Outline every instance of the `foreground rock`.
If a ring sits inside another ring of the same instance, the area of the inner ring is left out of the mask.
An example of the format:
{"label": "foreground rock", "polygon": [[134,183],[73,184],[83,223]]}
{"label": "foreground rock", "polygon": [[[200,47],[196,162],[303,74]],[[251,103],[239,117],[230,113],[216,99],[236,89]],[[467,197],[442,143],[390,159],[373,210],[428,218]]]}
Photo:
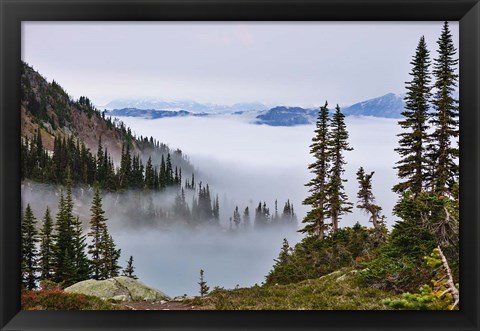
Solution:
{"label": "foreground rock", "polygon": [[111,299],[117,301],[133,302],[138,301],[144,301],[155,302],[163,300],[167,301],[172,299],[168,295],[158,290],[148,286],[137,280],[124,276],[120,276],[104,280],[86,280],[75,284],[69,287],[65,288],[64,292],[71,293],[79,293],[99,297],[106,300]]}

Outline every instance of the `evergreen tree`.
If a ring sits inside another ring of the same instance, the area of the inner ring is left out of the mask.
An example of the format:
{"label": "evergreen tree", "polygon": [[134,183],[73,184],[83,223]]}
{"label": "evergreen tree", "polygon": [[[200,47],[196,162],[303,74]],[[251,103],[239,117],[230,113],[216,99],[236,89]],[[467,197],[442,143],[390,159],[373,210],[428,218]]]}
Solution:
{"label": "evergreen tree", "polygon": [[98,145],[96,163],[96,180],[102,185],[105,181],[106,171],[105,166],[105,162],[104,158],[105,156],[103,150],[101,136],[100,136],[98,141]]}
{"label": "evergreen tree", "polygon": [[100,248],[102,253],[101,255],[102,259],[101,260],[100,279],[106,279],[118,276],[121,268],[118,263],[121,253],[121,249],[117,249],[112,237],[108,232],[106,225],[103,229]]}
{"label": "evergreen tree", "polygon": [[36,273],[38,269],[38,253],[37,249],[38,235],[36,228],[36,221],[30,206],[28,203],[23,216],[21,227],[21,253],[22,261],[21,259],[22,286],[27,289],[32,290],[36,288],[36,283],[37,277]]}
{"label": "evergreen tree", "polygon": [[52,280],[54,273],[54,251],[55,247],[53,239],[53,221],[51,216],[49,207],[47,207],[43,220],[42,226],[40,234],[40,260],[39,258],[40,266],[40,280]]}
{"label": "evergreen tree", "polygon": [[277,259],[273,260],[275,261],[274,269],[280,266],[283,266],[289,263],[291,255],[292,249],[289,245],[288,240],[284,237],[281,250]]}
{"label": "evergreen tree", "polygon": [[148,189],[153,190],[155,182],[154,173],[151,157],[149,157],[146,164],[145,169],[145,187]]}
{"label": "evergreen tree", "polygon": [[233,215],[233,223],[234,223],[236,228],[238,229],[240,225],[241,219],[241,217],[239,211],[238,206],[236,206]]}
{"label": "evergreen tree", "polygon": [[293,203],[292,205],[288,199],[284,206],[281,219],[283,224],[289,224],[296,225],[297,221],[293,206]]}
{"label": "evergreen tree", "polygon": [[199,186],[198,203],[198,208],[197,213],[199,220],[203,221],[207,221],[211,220],[213,215],[211,199],[210,194],[209,186],[207,183],[206,187],[202,187],[202,183],[200,182]]}
{"label": "evergreen tree", "polygon": [[270,217],[270,212],[266,205],[266,202],[263,203],[259,202],[258,206],[255,211],[255,228],[260,229],[264,228],[269,225]]}
{"label": "evergreen tree", "polygon": [[406,193],[411,194],[415,197],[421,192],[424,186],[424,181],[426,169],[428,169],[429,163],[425,155],[426,144],[428,143],[428,136],[427,132],[428,126],[427,122],[429,105],[428,101],[430,97],[430,80],[429,65],[430,67],[429,53],[423,35],[418,44],[415,54],[411,63],[413,67],[411,72],[412,80],[406,83],[406,87],[408,91],[405,98],[405,109],[402,113],[404,119],[398,122],[405,131],[399,134],[399,147],[395,149],[399,154],[401,158],[396,167],[399,178],[405,180],[393,186],[393,191],[400,194]]}
{"label": "evergreen tree", "polygon": [[[75,272],[73,269],[73,260],[75,248],[72,240],[73,236],[73,225],[74,221],[73,210],[73,201],[70,174],[69,168],[67,168],[66,191],[65,197],[62,192],[60,192],[58,212],[56,217],[55,252],[55,275],[54,280],[57,282],[64,282],[66,284],[75,280]],[[67,256],[70,260],[64,260]]]}
{"label": "evergreen tree", "polygon": [[159,175],[159,188],[161,189],[165,188],[168,184],[166,167],[164,157],[162,153],[160,168]]}
{"label": "evergreen tree", "polygon": [[60,277],[59,282],[61,282],[64,287],[67,287],[74,284],[76,281],[76,269],[74,263],[74,258],[71,252],[67,249],[65,249],[62,259],[63,262],[62,267],[60,274]]}
{"label": "evergreen tree", "polygon": [[214,203],[213,208],[213,217],[214,219],[218,224],[219,220],[219,198],[217,193]]}
{"label": "evergreen tree", "polygon": [[428,147],[429,151],[429,158],[431,162],[433,171],[430,178],[434,192],[442,196],[451,195],[453,184],[458,173],[458,164],[455,162],[459,155],[459,151],[457,147],[452,145],[453,140],[458,137],[459,133],[458,127],[459,123],[458,118],[458,102],[452,95],[457,85],[458,76],[455,72],[459,60],[455,57],[456,51],[449,28],[448,22],[445,21],[440,38],[437,42],[438,46],[438,57],[434,59],[433,71],[435,92],[433,95],[432,102],[434,110],[430,117],[430,123],[434,130],[430,136],[431,142]]}
{"label": "evergreen tree", "polygon": [[310,196],[303,201],[303,204],[311,206],[311,210],[306,215],[302,222],[306,224],[303,229],[298,231],[318,236],[322,240],[328,227],[324,220],[328,217],[328,203],[326,191],[329,167],[329,163],[331,158],[331,152],[329,148],[329,117],[328,102],[320,109],[316,125],[315,135],[310,146],[310,152],[314,157],[316,161],[308,166],[309,170],[313,173],[315,177],[305,185],[309,187]]}
{"label": "evergreen tree", "polygon": [[272,220],[274,222],[278,222],[279,218],[278,209],[278,203],[277,199],[276,199],[274,204],[275,208],[274,216]]}
{"label": "evergreen tree", "polygon": [[91,257],[91,261],[93,276],[94,279],[100,279],[101,275],[102,275],[103,261],[102,262],[104,252],[102,240],[104,239],[104,231],[106,228],[106,219],[104,215],[104,211],[102,206],[102,202],[99,189],[100,188],[96,187],[93,199],[91,209],[90,230],[87,235],[87,236],[91,238],[91,243],[88,247],[88,252]]}
{"label": "evergreen tree", "polygon": [[85,236],[82,229],[82,224],[78,216],[77,216],[72,225],[73,225],[72,238],[74,250],[72,255],[74,270],[75,268],[75,283],[84,280],[89,279],[91,274],[90,267],[90,262],[87,257],[86,252],[87,245]]}
{"label": "evergreen tree", "polygon": [[174,184],[173,168],[172,167],[171,157],[170,153],[167,154],[166,163],[166,179],[165,181],[167,186],[170,186]]}
{"label": "evergreen tree", "polygon": [[204,271],[202,270],[200,270],[200,282],[197,283],[200,285],[200,292],[201,297],[206,296],[204,295],[208,294],[209,288],[207,285],[206,281],[204,279]]}
{"label": "evergreen tree", "polygon": [[341,215],[351,212],[352,207],[352,203],[348,202],[348,198],[344,190],[343,183],[347,181],[342,178],[345,163],[343,152],[353,150],[348,143],[348,133],[344,119],[345,117],[341,111],[339,106],[337,105],[336,110],[332,118],[332,128],[329,143],[330,153],[332,165],[329,174],[329,179],[327,187],[328,203],[328,214],[331,219],[332,225],[332,232],[336,233],[338,229],[338,224]]}
{"label": "evergreen tree", "polygon": [[125,143],[122,147],[122,151],[120,168],[119,175],[119,188],[121,189],[127,189],[130,183],[130,179],[132,168],[130,150],[129,144]]}
{"label": "evergreen tree", "polygon": [[249,207],[247,206],[244,211],[243,216],[243,223],[245,228],[249,228],[250,226],[250,220]]}
{"label": "evergreen tree", "polygon": [[292,262],[294,261],[292,257],[294,250],[290,247],[286,238],[284,238],[282,243],[282,247],[279,254],[278,258],[274,260],[275,264],[274,264],[273,268],[265,278],[268,284],[282,284],[291,282],[291,280],[286,282],[284,278],[292,277],[295,273],[295,266]]}
{"label": "evergreen tree", "polygon": [[357,178],[359,185],[359,190],[357,194],[358,201],[357,208],[361,209],[370,214],[370,220],[373,224],[374,228],[378,228],[382,225],[383,221],[382,217],[380,215],[382,208],[375,204],[375,200],[374,196],[372,192],[372,185],[371,181],[373,176],[375,172],[371,172],[370,174],[366,174],[362,166],[357,172]]}
{"label": "evergreen tree", "polygon": [[133,264],[133,256],[130,256],[127,262],[127,266],[123,269],[123,271],[122,275],[128,277],[135,279],[139,279],[138,278],[134,273],[135,266],[134,268]]}
{"label": "evergreen tree", "polygon": [[175,215],[179,220],[188,221],[190,218],[190,213],[186,199],[184,189],[182,188],[177,194],[176,196],[174,205],[173,210]]}

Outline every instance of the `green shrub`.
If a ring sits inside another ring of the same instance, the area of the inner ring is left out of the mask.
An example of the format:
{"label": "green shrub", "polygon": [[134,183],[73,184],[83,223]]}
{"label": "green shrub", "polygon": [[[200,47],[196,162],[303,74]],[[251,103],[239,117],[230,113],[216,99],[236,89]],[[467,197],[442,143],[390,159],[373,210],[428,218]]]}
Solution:
{"label": "green shrub", "polygon": [[455,301],[453,293],[454,289],[458,294],[458,284],[453,285],[450,287],[448,282],[450,278],[449,277],[448,262],[447,263],[447,268],[443,265],[440,254],[440,249],[436,248],[429,256],[425,256],[426,265],[434,271],[434,277],[431,281],[432,286],[426,285],[422,285],[417,293],[412,294],[408,292],[403,294],[401,298],[391,298],[384,300],[384,304],[394,309],[415,310],[445,310],[458,309],[458,305],[459,301]]}
{"label": "green shrub", "polygon": [[377,258],[369,262],[365,263],[366,268],[359,273],[359,278],[363,285],[397,293],[402,293],[406,291],[416,291],[421,285],[426,283],[432,278],[433,274],[423,263],[424,256],[429,254],[436,245],[436,242],[432,235],[423,227],[421,223],[414,218],[415,213],[410,210],[415,206],[410,200],[403,200],[404,205],[402,210],[409,211],[402,214],[407,220],[396,223],[387,241],[378,251]]}
{"label": "green shrub", "polygon": [[273,268],[266,277],[266,284],[287,284],[320,277],[327,274],[344,267],[360,267],[367,261],[371,260],[377,255],[377,251],[385,241],[387,236],[387,231],[384,227],[377,229],[363,227],[357,223],[354,227],[348,227],[340,229],[333,235],[326,237],[321,240],[313,236],[306,237],[292,249],[286,249],[285,242],[281,252]]}

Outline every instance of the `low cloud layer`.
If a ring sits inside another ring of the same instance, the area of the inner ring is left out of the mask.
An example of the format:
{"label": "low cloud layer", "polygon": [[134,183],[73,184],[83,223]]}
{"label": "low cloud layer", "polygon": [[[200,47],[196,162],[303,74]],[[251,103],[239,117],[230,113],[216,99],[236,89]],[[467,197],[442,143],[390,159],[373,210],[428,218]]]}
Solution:
{"label": "low cloud layer", "polygon": [[[103,203],[110,231],[118,247],[122,249],[120,264],[124,267],[129,256],[133,256],[137,274],[142,281],[163,291],[172,296],[187,294],[198,295],[199,269],[205,270],[205,277],[209,287],[220,286],[228,288],[249,286],[262,283],[278,255],[283,238],[287,238],[292,246],[303,237],[293,228],[273,228],[269,231],[227,231],[234,208],[238,205],[241,212],[248,205],[252,222],[255,208],[259,201],[265,201],[272,215],[276,198],[280,214],[287,199],[292,201],[299,223],[309,208],[300,204],[308,194],[308,188],[303,185],[312,178],[306,166],[314,160],[308,152],[314,130],[314,125],[291,127],[274,127],[253,125],[228,116],[214,118],[183,118],[152,120],[129,118],[121,119],[139,134],[153,136],[175,148],[182,148],[196,168],[196,179],[209,184],[212,195],[219,194],[220,206],[220,219],[223,230],[199,227],[193,229],[160,222],[153,224],[142,217],[139,211],[149,207],[150,200],[154,207],[168,209],[174,201],[176,190],[144,194],[139,192],[113,193],[103,193]],[[345,185],[350,201],[355,203],[357,190],[356,172],[361,165],[367,172],[374,171],[373,188],[378,204],[382,206],[390,227],[394,221],[391,211],[397,196],[390,190],[396,181],[393,167],[397,157],[394,151],[399,130],[396,120],[373,118],[359,118],[349,117],[346,122],[350,137],[349,141],[354,151],[346,153],[347,163],[345,177],[349,180]],[[41,219],[48,204],[54,216],[57,210],[59,187],[23,182],[22,196],[23,204],[30,203],[37,218]],[[74,192],[74,213],[79,215],[87,230],[93,191],[87,188],[76,188]],[[370,226],[366,215],[354,207],[352,214],[346,216],[340,221],[341,226],[353,225],[357,221],[366,226]],[[191,204],[193,192],[188,192],[186,201]]]}
{"label": "low cloud layer", "polygon": [[[205,179],[221,197],[240,205],[266,200],[271,207],[276,199],[280,202],[291,199],[300,220],[309,209],[301,204],[308,195],[308,188],[303,185],[313,177],[306,166],[314,160],[308,151],[316,126],[310,125],[291,127],[274,127],[262,125],[254,125],[232,116],[218,116],[205,118],[190,117],[152,120],[124,117],[123,121],[139,134],[151,135],[173,147],[182,149],[189,157],[191,161]],[[358,187],[356,173],[359,167],[363,166],[366,172],[376,171],[373,180],[373,191],[377,199],[378,204],[382,206],[389,225],[393,224],[394,219],[391,212],[397,197],[390,189],[397,182],[395,166],[398,157],[394,150],[398,143],[397,135],[401,130],[395,119],[389,119],[369,117],[346,117],[346,124],[350,135],[349,143],[355,150],[345,153],[347,163],[345,177],[348,181],[345,185],[350,201],[356,204]],[[367,226],[367,217],[354,207],[353,213],[345,216],[340,225],[352,225],[357,221]]]}

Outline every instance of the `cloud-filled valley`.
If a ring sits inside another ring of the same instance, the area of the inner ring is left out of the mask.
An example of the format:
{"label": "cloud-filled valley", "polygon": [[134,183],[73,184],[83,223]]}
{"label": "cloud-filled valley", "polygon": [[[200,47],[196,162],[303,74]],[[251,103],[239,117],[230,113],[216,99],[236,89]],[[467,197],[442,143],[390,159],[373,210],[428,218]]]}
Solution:
{"label": "cloud-filled valley", "polygon": [[[198,291],[198,271],[204,268],[210,287],[221,286],[228,288],[261,284],[273,264],[284,237],[293,245],[304,236],[290,228],[276,228],[269,231],[250,231],[234,234],[228,232],[229,220],[236,205],[242,211],[247,205],[250,209],[252,222],[255,207],[264,200],[273,215],[275,199],[280,213],[287,198],[292,202],[299,222],[298,227],[302,226],[301,221],[308,209],[302,202],[308,194],[308,188],[304,186],[312,177],[306,166],[314,160],[308,152],[315,126],[275,127],[263,125],[254,125],[241,118],[228,115],[206,117],[183,117],[152,120],[129,117],[120,118],[139,135],[152,136],[174,148],[179,148],[187,155],[194,166],[197,180],[209,185],[213,196],[218,194],[220,202],[220,222],[224,231],[201,229],[188,230],[181,227],[171,227],[160,225],[145,227],[135,214],[141,208],[145,208],[145,198],[140,198],[133,193],[124,193],[120,199],[116,193],[105,193],[103,200],[109,227],[117,245],[123,250],[120,261],[123,265],[130,255],[134,256],[137,275],[144,281],[174,296],[186,294],[193,295]],[[387,223],[390,227],[394,220],[390,212],[397,197],[390,190],[395,181],[394,164],[397,156],[393,150],[396,145],[399,128],[396,120],[370,117],[346,117],[346,123],[350,136],[349,141],[354,150],[346,153],[346,191],[351,202],[356,203],[357,182],[355,173],[361,165],[369,172],[374,170],[373,191],[387,218]],[[54,187],[27,183],[22,190],[23,203],[32,203],[33,209],[40,218],[47,204],[56,213],[58,189]],[[76,189],[75,194],[76,203],[74,212],[80,215],[86,229],[90,215],[91,191]],[[146,197],[153,201],[156,208],[167,208],[172,205],[176,194],[173,190]],[[340,226],[349,226],[358,221],[363,225],[370,226],[366,215],[354,207],[353,213],[344,217],[340,222]],[[187,202],[191,202],[194,195],[187,193]]]}

